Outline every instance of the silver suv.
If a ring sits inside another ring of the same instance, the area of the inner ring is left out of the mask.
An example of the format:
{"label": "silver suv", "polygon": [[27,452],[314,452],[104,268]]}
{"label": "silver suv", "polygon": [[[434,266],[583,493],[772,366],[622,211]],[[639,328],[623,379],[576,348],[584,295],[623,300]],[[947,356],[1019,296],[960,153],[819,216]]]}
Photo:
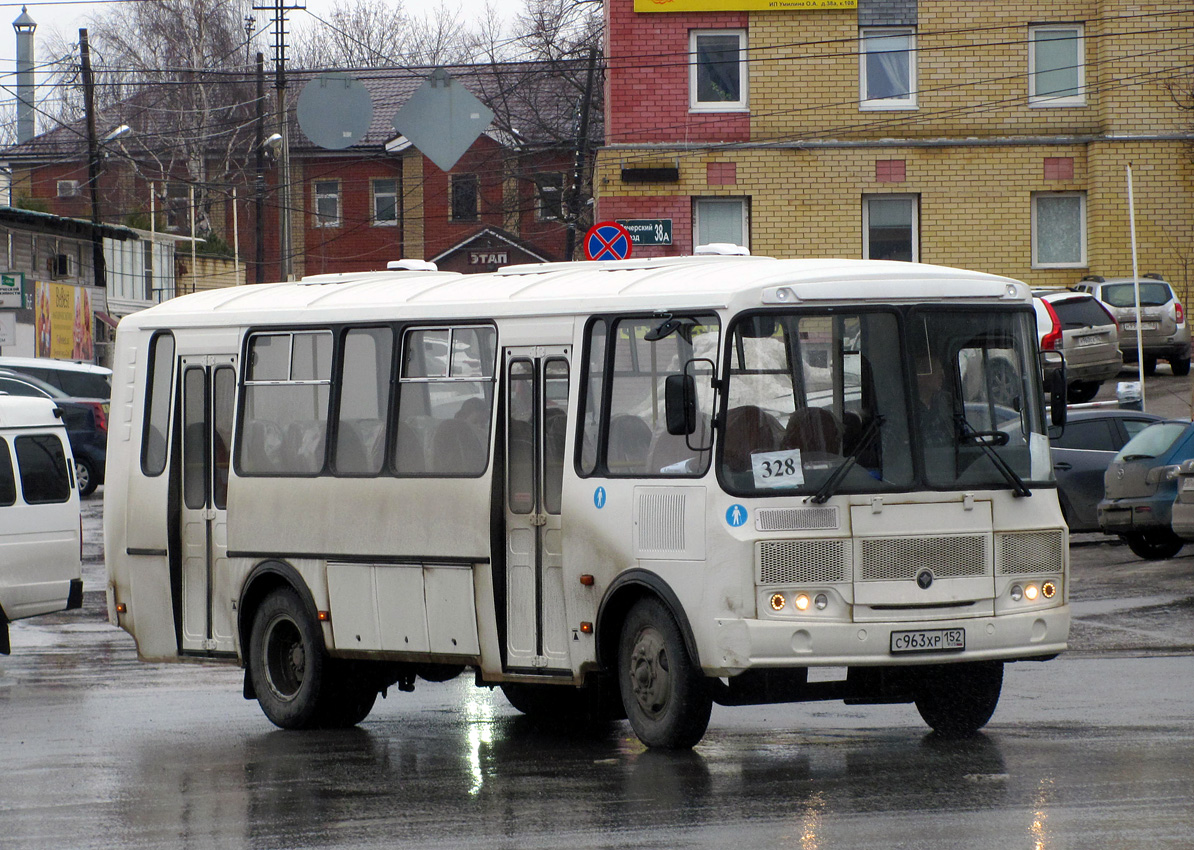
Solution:
{"label": "silver suv", "polygon": [[[1191,334],[1182,306],[1169,284],[1158,276],[1149,274],[1139,278],[1141,339],[1143,346],[1143,372],[1148,375],[1154,374],[1158,358],[1167,360],[1175,376],[1184,376],[1189,373]],[[1105,279],[1095,276],[1088,276],[1078,283],[1073,289],[1089,293],[1107,305],[1120,325],[1119,342],[1126,362],[1133,363],[1137,361],[1137,343],[1134,282],[1132,278]]]}
{"label": "silver suv", "polygon": [[1102,383],[1117,376],[1122,367],[1123,355],[1119,349],[1116,322],[1107,308],[1090,294],[1069,290],[1038,290],[1033,293],[1041,349],[1060,351],[1065,357],[1068,400],[1073,403],[1088,402],[1096,396]]}

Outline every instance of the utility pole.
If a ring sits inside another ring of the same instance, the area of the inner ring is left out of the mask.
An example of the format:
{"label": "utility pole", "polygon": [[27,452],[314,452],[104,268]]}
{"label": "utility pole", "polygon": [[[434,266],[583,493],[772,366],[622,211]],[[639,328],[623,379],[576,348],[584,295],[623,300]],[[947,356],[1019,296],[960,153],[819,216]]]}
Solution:
{"label": "utility pole", "polygon": [[256,56],[257,67],[255,169],[255,204],[254,227],[255,251],[255,283],[264,283],[264,206],[265,184],[264,167],[265,91],[264,54],[259,51]]}
{"label": "utility pole", "polygon": [[280,175],[279,199],[280,253],[280,279],[284,281],[292,276],[291,214],[292,209],[288,122],[286,102],[286,87],[287,13],[292,10],[302,10],[306,8],[305,0],[273,0],[267,5],[254,3],[253,9],[273,12],[275,80],[279,126],[278,131],[282,139],[279,155]]}
{"label": "utility pole", "polygon": [[577,231],[581,210],[581,192],[583,184],[584,172],[588,157],[588,140],[590,108],[597,60],[597,47],[591,47],[589,54],[589,60],[584,98],[580,110],[575,150],[572,183],[568,198],[568,227],[566,235],[565,261],[573,261],[577,237]]}
{"label": "utility pole", "polygon": [[88,180],[93,228],[92,236],[94,281],[96,286],[102,289],[106,287],[106,272],[101,227],[102,221],[98,182],[100,165],[98,141],[96,133],[94,95],[94,80],[91,67],[88,38],[88,32],[85,28],[79,30],[81,72],[84,90],[84,100],[88,153]]}

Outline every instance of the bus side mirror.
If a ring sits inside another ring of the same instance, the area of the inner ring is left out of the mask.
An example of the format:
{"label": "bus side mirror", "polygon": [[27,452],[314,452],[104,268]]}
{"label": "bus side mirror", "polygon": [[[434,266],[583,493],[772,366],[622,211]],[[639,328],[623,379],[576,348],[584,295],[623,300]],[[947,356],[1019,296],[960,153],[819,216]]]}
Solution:
{"label": "bus side mirror", "polygon": [[691,374],[669,374],[665,379],[665,411],[667,432],[672,435],[692,435],[696,429],[696,395],[695,380]]}
{"label": "bus side mirror", "polygon": [[1042,351],[1041,356],[1045,382],[1049,392],[1050,420],[1054,426],[1061,427],[1065,425],[1067,417],[1067,384],[1064,357],[1059,351]]}

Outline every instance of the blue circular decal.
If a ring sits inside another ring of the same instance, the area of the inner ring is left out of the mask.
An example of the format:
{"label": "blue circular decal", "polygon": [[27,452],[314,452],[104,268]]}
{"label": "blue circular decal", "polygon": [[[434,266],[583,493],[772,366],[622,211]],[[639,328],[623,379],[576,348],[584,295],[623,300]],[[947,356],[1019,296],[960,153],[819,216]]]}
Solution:
{"label": "blue circular decal", "polygon": [[597,509],[602,509],[606,502],[606,492],[604,487],[599,486],[595,489],[593,500]]}
{"label": "blue circular decal", "polygon": [[727,509],[726,516],[727,523],[732,527],[736,528],[745,524],[748,517],[748,513],[744,506],[737,504],[733,504]]}

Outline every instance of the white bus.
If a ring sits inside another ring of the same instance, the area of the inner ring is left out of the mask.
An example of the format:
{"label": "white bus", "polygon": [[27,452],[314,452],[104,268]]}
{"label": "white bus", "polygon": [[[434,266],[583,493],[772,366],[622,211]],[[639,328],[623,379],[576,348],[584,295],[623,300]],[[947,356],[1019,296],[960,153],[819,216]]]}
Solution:
{"label": "white bus", "polygon": [[317,276],[290,283],[212,290],[172,300],[122,319],[116,344],[105,510],[110,619],[133,635],[143,660],[225,659],[246,668],[244,690],[276,725],[288,728],[353,725],[367,716],[379,692],[474,671],[478,686],[498,686],[523,713],[579,720],[625,716],[648,747],[690,747],[704,736],[712,706],[832,699],[856,703],[914,703],[928,724],[943,733],[967,734],[986,724],[999,698],[1005,661],[1050,659],[1067,647],[1069,539],[1052,477],[1037,336],[1029,288],[1008,278],[911,263],[706,256],[598,263],[525,265],[477,275],[405,270]]}

